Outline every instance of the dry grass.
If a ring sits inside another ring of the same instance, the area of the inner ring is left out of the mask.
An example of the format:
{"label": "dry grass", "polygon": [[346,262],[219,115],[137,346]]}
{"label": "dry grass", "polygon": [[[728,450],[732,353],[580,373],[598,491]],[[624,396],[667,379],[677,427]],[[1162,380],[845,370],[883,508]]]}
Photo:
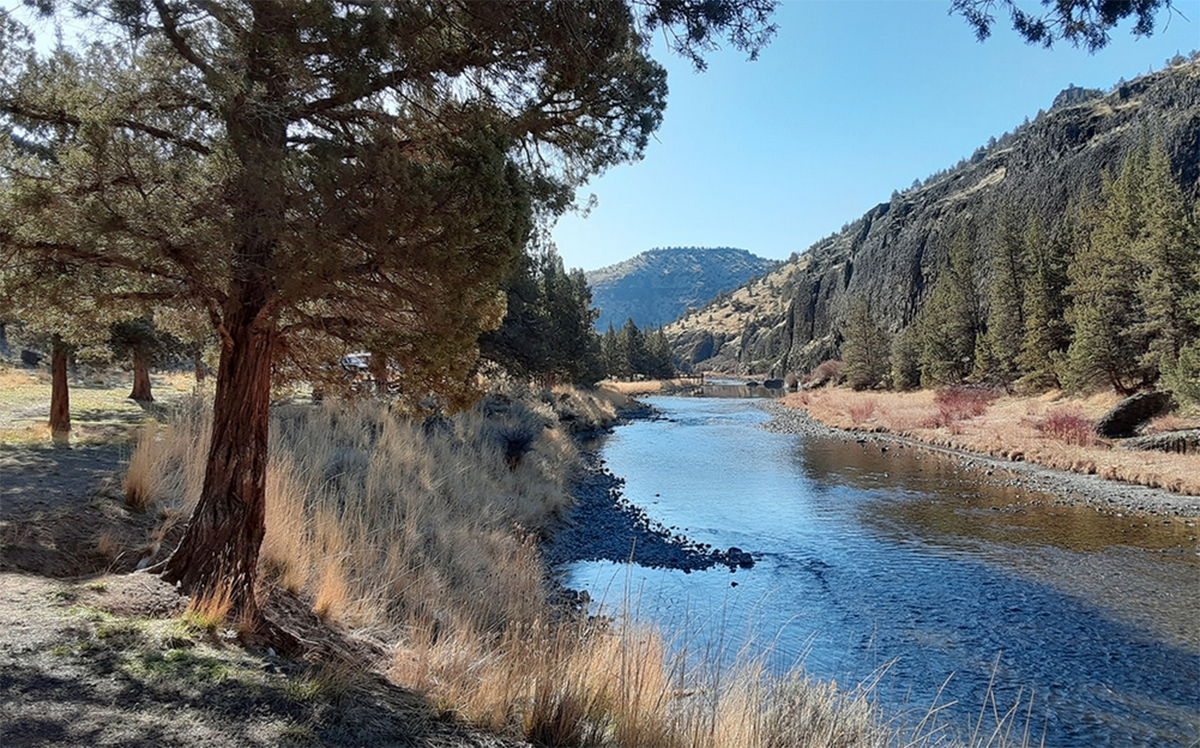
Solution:
{"label": "dry grass", "polygon": [[600,384],[600,391],[606,391],[628,397],[635,397],[641,395],[666,394],[683,389],[695,387],[695,380],[669,379],[667,380],[653,380],[631,381],[606,380]]}
{"label": "dry grass", "polygon": [[[946,407],[931,390],[906,393],[857,393],[843,388],[825,388],[785,396],[784,404],[805,409],[816,419],[833,427],[893,433],[922,442],[1017,461],[1028,461],[1051,468],[1091,474],[1188,495],[1200,495],[1200,455],[1116,449],[1111,442],[1090,436],[1085,430],[1119,400],[1114,394],[1102,394],[1084,398],[1067,398],[1057,391],[1033,398],[1008,396],[995,398],[975,415],[970,408]],[[1197,427],[1198,419],[1173,416],[1166,422],[1175,427]]]}
{"label": "dry grass", "polygon": [[[497,732],[555,746],[800,746],[880,747],[905,741],[896,727],[882,725],[867,688],[842,691],[795,674],[780,679],[769,676],[758,660],[727,669],[712,665],[683,666],[655,629],[633,623],[599,623],[552,607],[536,538],[570,507],[569,482],[578,457],[569,431],[591,415],[608,419],[617,411],[612,395],[560,391],[487,399],[473,410],[450,418],[416,422],[392,415],[384,404],[368,401],[279,408],[274,416],[267,493],[267,532],[261,555],[263,581],[295,592],[323,618],[390,644],[385,671],[393,683],[422,691],[442,710]],[[126,480],[126,492],[149,501],[170,523],[187,513],[198,497],[207,427],[203,406],[180,408],[178,422],[168,429],[146,428]],[[219,602],[194,614],[206,622],[221,619]],[[514,443],[524,451],[513,460]]]}
{"label": "dry grass", "polygon": [[[156,415],[128,398],[132,383],[132,374],[116,371],[99,374],[80,374],[72,377],[69,383],[70,412],[72,423],[71,442],[76,443],[116,442],[131,440],[140,426],[154,419]],[[38,446],[53,443],[48,423],[51,388],[49,373],[44,368],[28,369],[0,365],[0,412],[4,416],[0,426],[0,445],[17,446]],[[196,388],[191,375],[176,374],[156,375],[152,377],[153,390],[159,406],[169,406]]]}

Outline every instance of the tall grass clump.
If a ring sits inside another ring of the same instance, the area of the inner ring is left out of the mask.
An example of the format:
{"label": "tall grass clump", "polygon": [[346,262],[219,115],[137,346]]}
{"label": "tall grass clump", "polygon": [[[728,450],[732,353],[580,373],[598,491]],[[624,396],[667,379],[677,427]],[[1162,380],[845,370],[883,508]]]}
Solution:
{"label": "tall grass clump", "polygon": [[[570,483],[579,460],[572,432],[590,430],[613,420],[619,403],[594,393],[510,391],[489,396],[468,412],[419,420],[395,412],[384,402],[364,400],[278,407],[273,415],[267,485],[266,532],[260,558],[261,584],[289,589],[329,623],[388,643],[382,668],[395,683],[421,690],[444,711],[497,732],[555,746],[837,746],[856,747],[884,745],[876,736],[887,734],[865,692],[845,692],[797,677],[772,678],[758,662],[732,668],[678,663],[659,632],[627,621],[599,621],[553,605],[538,542],[571,507]],[[199,496],[208,430],[203,407],[182,408],[170,429],[147,429],[131,461],[125,489],[169,518],[187,517]]]}

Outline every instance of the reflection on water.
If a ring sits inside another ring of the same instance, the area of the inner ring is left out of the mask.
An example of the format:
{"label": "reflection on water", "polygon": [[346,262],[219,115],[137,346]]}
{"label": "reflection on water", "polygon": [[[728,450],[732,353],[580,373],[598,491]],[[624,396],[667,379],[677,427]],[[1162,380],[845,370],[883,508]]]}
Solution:
{"label": "reflection on water", "polygon": [[916,449],[801,439],[754,428],[767,417],[747,401],[664,397],[653,401],[669,417],[619,428],[603,449],[609,468],[626,479],[626,495],[662,523],[684,529],[697,541],[749,549],[760,562],[751,570],[686,574],[603,563],[572,564],[566,580],[610,601],[632,600],[639,613],[662,622],[693,650],[717,645],[734,652],[748,641],[770,643],[773,662],[784,667],[800,659],[817,676],[857,681],[890,662],[879,696],[892,711],[926,709],[950,674],[942,702],[957,701],[945,712],[960,728],[977,715],[994,672],[1001,705],[1020,691],[1035,690],[1035,725],[1046,724],[1048,746],[1190,745],[1200,734],[1200,577],[1193,528],[1057,505],[1051,497],[1032,497],[994,477],[984,480],[951,459]]}

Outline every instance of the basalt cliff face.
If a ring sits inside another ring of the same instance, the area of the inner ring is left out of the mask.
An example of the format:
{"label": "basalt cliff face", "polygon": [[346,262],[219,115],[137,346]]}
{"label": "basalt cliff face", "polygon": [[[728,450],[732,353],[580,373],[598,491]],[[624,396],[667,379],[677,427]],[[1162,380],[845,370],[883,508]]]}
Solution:
{"label": "basalt cliff face", "polygon": [[660,248],[645,251],[626,261],[584,274],[593,292],[593,305],[601,311],[595,325],[602,333],[611,322],[618,329],[631,317],[639,327],[664,325],[677,319],[688,310],[710,302],[723,291],[729,291],[775,267],[779,263],[755,255],[744,249],[726,248]]}
{"label": "basalt cliff face", "polygon": [[[865,296],[878,323],[892,333],[908,327],[928,296],[955,234],[966,229],[973,244],[986,247],[999,229],[1001,211],[1008,209],[1027,221],[1036,218],[1045,237],[1060,231],[1069,204],[1098,195],[1104,173],[1116,176],[1128,154],[1147,139],[1163,143],[1186,198],[1194,205],[1200,194],[1200,61],[1190,61],[1121,85],[1106,93],[1076,88],[1055,100],[1057,106],[977,152],[958,166],[894,197],[766,275],[668,326],[667,333],[682,368],[774,375],[809,370],[824,360],[838,357],[842,328],[851,300]],[[983,261],[976,270],[977,283],[986,283],[988,270]]]}

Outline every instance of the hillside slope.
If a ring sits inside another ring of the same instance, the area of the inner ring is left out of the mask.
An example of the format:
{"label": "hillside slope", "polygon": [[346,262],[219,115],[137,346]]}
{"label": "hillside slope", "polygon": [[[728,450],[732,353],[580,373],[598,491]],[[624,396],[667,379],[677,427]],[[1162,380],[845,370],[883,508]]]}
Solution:
{"label": "hillside slope", "polygon": [[664,325],[677,319],[691,307],[695,308],[711,301],[722,292],[734,289],[751,278],[770,271],[778,263],[755,255],[745,249],[722,248],[658,248],[645,251],[624,262],[586,273],[593,295],[593,305],[601,310],[595,326],[602,333],[611,323],[618,328],[631,317],[639,327]]}
{"label": "hillside slope", "polygon": [[[1192,61],[1120,85],[1107,93],[1074,89],[1056,99],[1056,106],[953,168],[868,210],[861,218],[723,300],[696,311],[666,329],[683,368],[775,374],[806,370],[839,353],[841,330],[851,299],[866,297],[876,319],[892,333],[908,326],[926,299],[955,234],[965,227],[975,245],[986,246],[998,229],[1000,213],[1007,204],[1026,220],[1037,219],[1048,237],[1059,231],[1068,203],[1098,192],[1104,173],[1116,174],[1127,155],[1146,138],[1162,141],[1187,199],[1194,203],[1200,191],[1200,62]],[[982,284],[988,271],[980,265],[975,274]]]}

